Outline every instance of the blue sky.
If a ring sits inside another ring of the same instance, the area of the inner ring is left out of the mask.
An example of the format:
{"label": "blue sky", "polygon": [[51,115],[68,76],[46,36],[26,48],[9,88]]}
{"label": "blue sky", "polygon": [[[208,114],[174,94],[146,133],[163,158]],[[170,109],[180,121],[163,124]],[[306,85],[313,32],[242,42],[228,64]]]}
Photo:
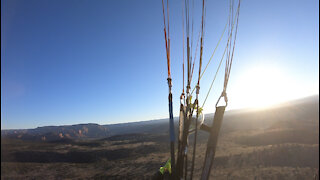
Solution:
{"label": "blue sky", "polygon": [[[93,123],[106,124],[164,118],[168,118],[168,94],[165,49],[161,1],[136,1],[124,0],[120,1],[86,0],[53,1],[45,0],[1,0],[1,129],[22,128],[32,128],[40,126],[85,123]],[[238,34],[234,62],[228,87],[230,109],[247,107],[239,97],[246,96],[245,92],[254,91],[255,78],[251,80],[253,69],[265,71],[258,76],[262,80],[259,85],[269,87],[268,91],[255,90],[257,96],[272,97],[271,92],[285,95],[288,87],[295,90],[283,100],[293,99],[318,93],[319,89],[319,1],[314,0],[298,1],[284,1],[270,0],[266,1],[242,0]],[[171,1],[170,6],[170,28],[172,69],[174,104],[174,114],[178,116],[178,104],[182,86],[182,32],[181,1]],[[207,1],[207,10],[203,62],[207,62],[222,32],[228,16],[228,1]],[[210,66],[201,82],[200,101],[204,99],[226,42],[224,38]],[[221,91],[223,72],[220,72],[212,92],[205,107],[205,113],[214,112],[214,105]],[[200,2],[195,2],[195,37],[198,32],[200,19]],[[277,83],[267,77],[280,77],[281,81]]]}

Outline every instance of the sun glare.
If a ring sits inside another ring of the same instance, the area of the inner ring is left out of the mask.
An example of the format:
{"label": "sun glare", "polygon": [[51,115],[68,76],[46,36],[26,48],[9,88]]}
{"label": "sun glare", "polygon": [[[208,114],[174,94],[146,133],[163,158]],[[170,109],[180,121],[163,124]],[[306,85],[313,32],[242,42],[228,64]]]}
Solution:
{"label": "sun glare", "polygon": [[232,98],[231,106],[236,109],[243,108],[264,108],[269,107],[273,105],[299,97],[303,96],[302,94],[303,90],[301,86],[296,82],[282,70],[275,67],[261,66],[257,66],[246,71],[241,75],[237,79],[236,84],[230,90],[229,97]]}

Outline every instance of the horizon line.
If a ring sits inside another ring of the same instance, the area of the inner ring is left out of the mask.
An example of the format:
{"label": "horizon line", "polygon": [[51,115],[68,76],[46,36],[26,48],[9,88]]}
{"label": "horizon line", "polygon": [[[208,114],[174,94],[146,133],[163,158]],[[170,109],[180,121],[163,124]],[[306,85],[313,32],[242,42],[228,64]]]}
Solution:
{"label": "horizon line", "polygon": [[[96,124],[102,126],[111,125],[124,124],[135,123],[151,121],[164,120],[166,120],[170,118],[168,117],[166,118],[158,118],[145,120],[133,121],[129,121],[116,123],[112,123],[102,124],[90,122],[91,123],[86,123],[70,124],[52,125],[39,126],[35,127],[19,129],[20,128],[14,128],[2,129],[1,127],[1,131],[4,130],[23,130],[34,129],[42,127],[48,127],[52,126],[56,127],[63,126],[69,126],[85,124]],[[318,96],[319,98],[319,92],[318,94],[314,94],[297,98],[282,102],[280,102],[271,106],[266,107],[262,108],[235,108],[226,110],[226,112],[235,111],[259,111],[273,108],[273,106],[285,105],[287,103],[294,101],[302,100],[308,98],[315,97],[313,96]],[[205,115],[214,114],[214,112],[208,112],[210,113],[206,113]],[[179,118],[179,116],[174,116],[174,119]]]}

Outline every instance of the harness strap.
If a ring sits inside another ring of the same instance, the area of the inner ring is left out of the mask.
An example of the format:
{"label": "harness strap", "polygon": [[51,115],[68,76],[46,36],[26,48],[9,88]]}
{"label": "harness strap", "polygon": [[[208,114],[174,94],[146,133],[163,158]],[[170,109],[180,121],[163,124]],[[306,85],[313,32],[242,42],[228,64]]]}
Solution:
{"label": "harness strap", "polygon": [[224,114],[226,106],[218,106],[220,107],[216,107],[216,111],[214,116],[213,123],[210,129],[210,135],[208,141],[204,164],[202,173],[201,178],[201,180],[205,180],[209,179],[209,177],[215,154],[217,145],[219,132],[221,127]]}

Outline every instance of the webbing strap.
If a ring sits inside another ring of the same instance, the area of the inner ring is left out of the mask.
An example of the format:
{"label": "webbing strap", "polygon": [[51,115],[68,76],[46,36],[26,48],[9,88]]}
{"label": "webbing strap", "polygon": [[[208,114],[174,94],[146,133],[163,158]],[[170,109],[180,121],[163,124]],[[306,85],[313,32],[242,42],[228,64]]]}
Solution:
{"label": "webbing strap", "polygon": [[224,114],[226,106],[218,106],[220,107],[216,107],[216,111],[214,116],[213,123],[211,127],[210,134],[208,141],[204,164],[202,173],[201,178],[201,180],[205,180],[209,179],[210,173],[214,158],[216,150],[218,139],[219,132],[221,127]]}
{"label": "webbing strap", "polygon": [[173,114],[172,99],[172,95],[170,92],[169,97],[169,109],[170,125],[170,141],[173,141],[174,143],[175,139],[174,124],[173,118]]}
{"label": "webbing strap", "polygon": [[182,147],[182,134],[184,126],[184,116],[185,108],[182,101],[183,101],[182,96],[181,99],[180,109],[179,120],[179,128],[178,145],[177,162],[176,164],[177,174],[179,177],[178,173],[179,175],[179,169],[181,166],[181,159],[180,161],[179,157],[183,156],[183,151],[181,145]]}
{"label": "webbing strap", "polygon": [[181,101],[180,107],[179,122],[179,134],[178,139],[179,143],[177,144],[179,144],[178,151],[179,151],[181,143],[183,136],[182,138],[182,134],[184,127],[184,119],[185,107],[182,103]]}
{"label": "webbing strap", "polygon": [[169,102],[169,122],[170,140],[171,160],[171,164],[173,171],[172,170],[173,177],[175,174],[174,168],[175,166],[175,157],[174,150],[175,138],[174,127],[173,116],[172,99],[172,95],[171,91],[172,85],[171,79],[170,62],[170,43],[169,24],[169,5],[168,0],[167,1],[167,9],[166,7],[167,13],[167,30],[166,28],[166,24],[165,9],[164,0],[162,0],[163,15],[164,21],[164,28],[165,42],[166,48],[167,62],[168,74],[168,78],[169,96],[168,98]]}
{"label": "webbing strap", "polygon": [[[192,116],[193,111],[192,111],[190,103],[186,103],[188,104],[184,107],[183,120],[184,118],[183,127],[182,138],[180,148],[180,152],[177,158],[177,165],[176,172],[178,177],[180,178],[184,175],[183,174],[184,167],[187,168],[187,163],[186,156],[188,144],[188,133]],[[185,101],[189,102],[190,101],[190,97],[187,97],[187,100]]]}
{"label": "webbing strap", "polygon": [[171,165],[173,168],[171,169],[174,169],[175,165],[175,159],[174,148],[175,138],[174,125],[173,116],[172,99],[172,93],[169,93],[169,118],[170,116],[169,123],[170,139],[171,158]]}

